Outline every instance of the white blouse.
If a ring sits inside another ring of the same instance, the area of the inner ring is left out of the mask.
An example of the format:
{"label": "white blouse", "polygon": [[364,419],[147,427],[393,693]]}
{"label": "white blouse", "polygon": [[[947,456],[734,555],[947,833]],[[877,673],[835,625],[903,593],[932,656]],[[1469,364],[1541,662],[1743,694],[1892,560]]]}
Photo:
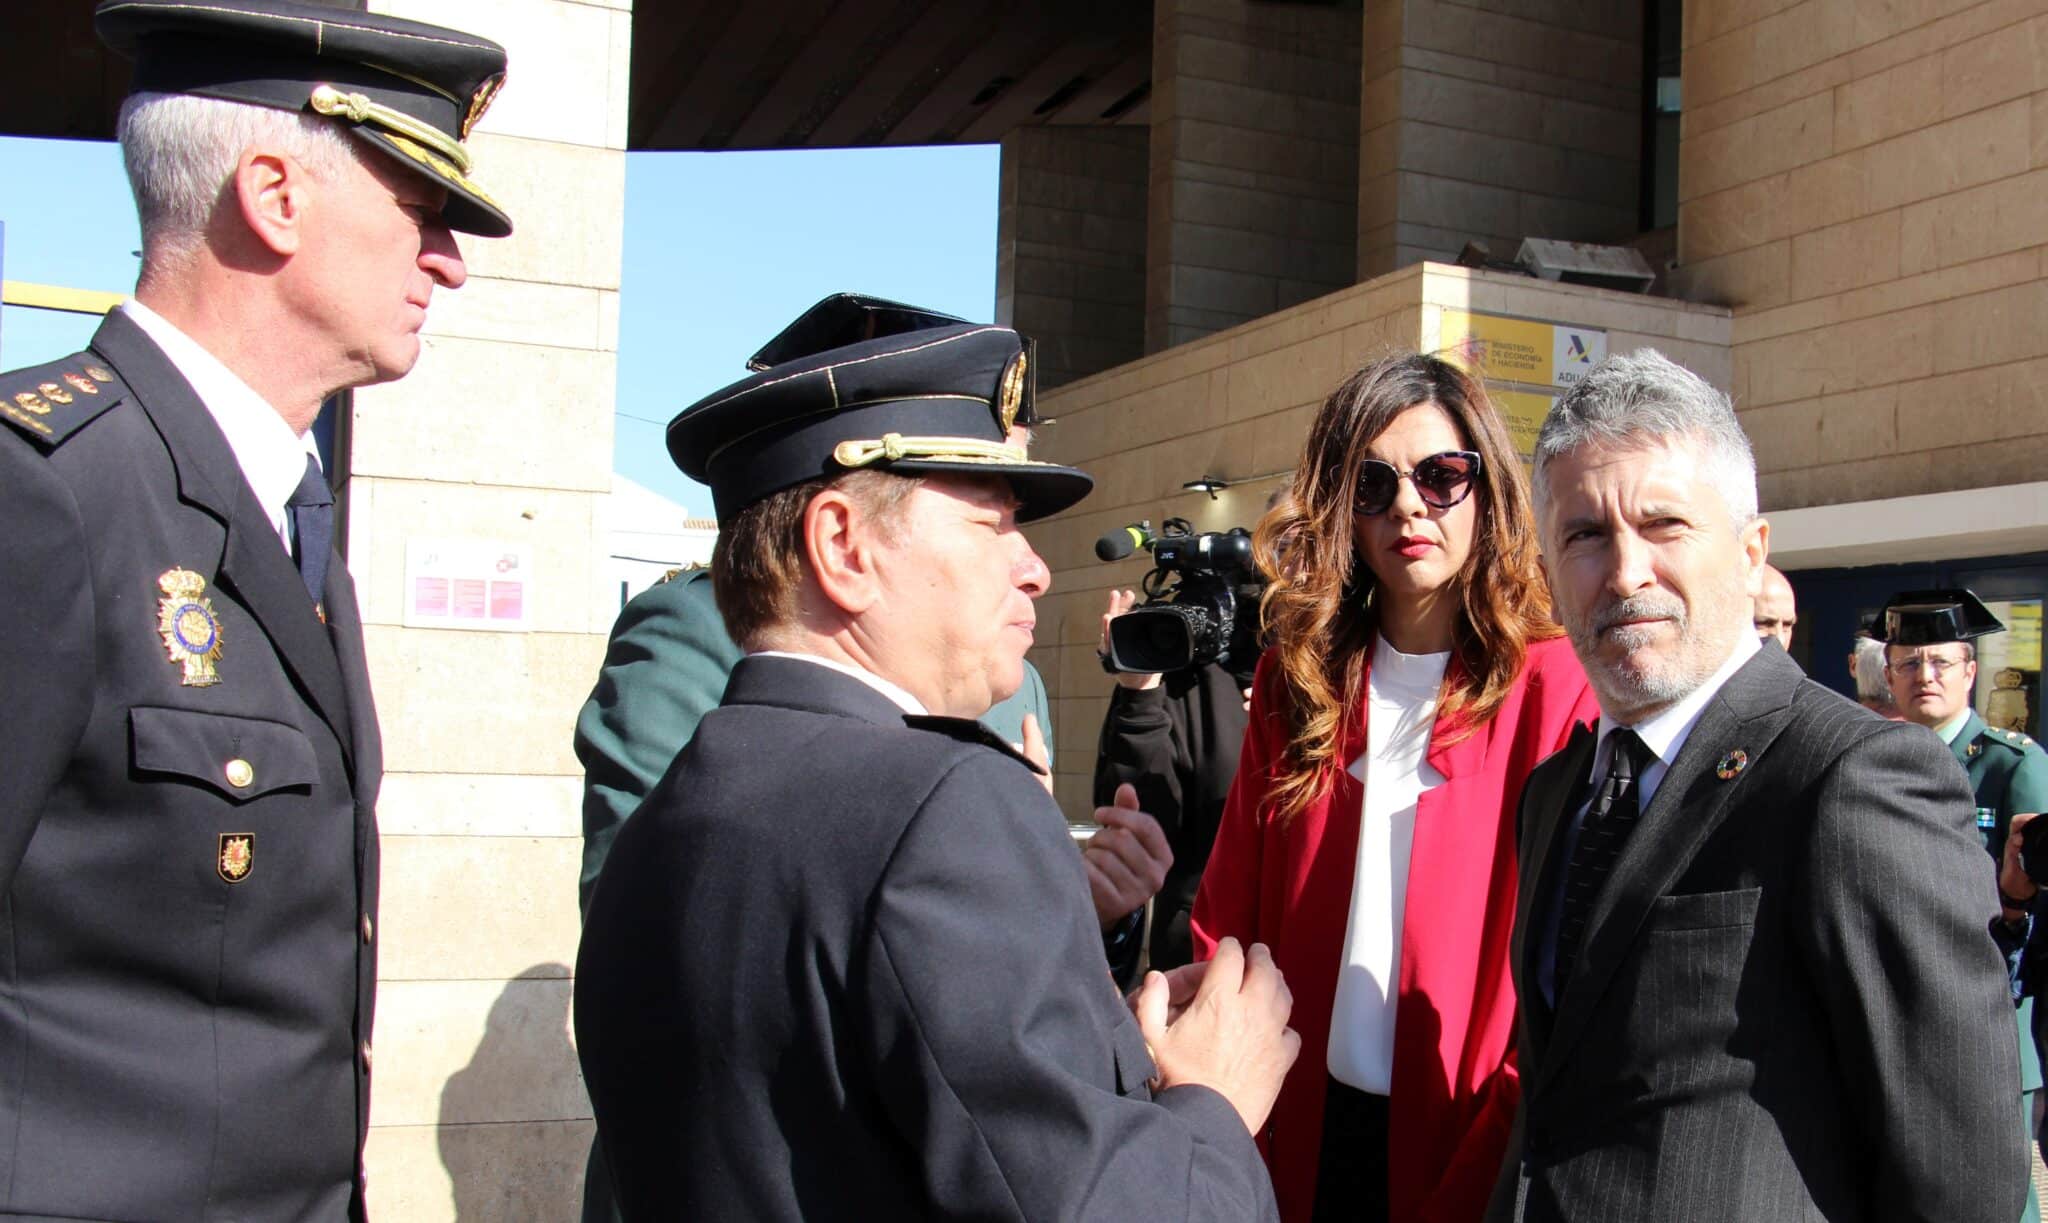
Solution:
{"label": "white blouse", "polygon": [[1390,1093],[1404,907],[1418,796],[1446,780],[1425,760],[1449,652],[1407,656],[1380,638],[1376,644],[1368,673],[1367,747],[1347,770],[1364,783],[1362,819],[1349,918],[1331,1021],[1327,1060],[1330,1076],[1360,1090],[1383,1095]]}

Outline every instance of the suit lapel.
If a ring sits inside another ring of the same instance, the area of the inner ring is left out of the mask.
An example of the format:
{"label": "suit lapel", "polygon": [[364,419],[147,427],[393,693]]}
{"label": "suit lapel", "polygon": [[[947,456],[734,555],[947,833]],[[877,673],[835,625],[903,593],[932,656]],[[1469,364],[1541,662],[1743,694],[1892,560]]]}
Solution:
{"label": "suit lapel", "polygon": [[1537,1088],[1555,1073],[1617,969],[1626,958],[1655,900],[1669,891],[1747,790],[1740,772],[1725,780],[1717,775],[1722,759],[1738,747],[1754,762],[1783,729],[1794,691],[1804,674],[1780,651],[1765,649],[1738,670],[1704,708],[1613,867],[1589,915],[1582,949],[1571,980],[1560,984],[1556,1020],[1541,1064],[1535,1068]]}
{"label": "suit lapel", "polygon": [[341,671],[334,649],[305,592],[305,586],[206,407],[180,373],[134,322],[117,310],[110,313],[93,338],[91,348],[107,360],[131,387],[148,386],[151,393],[135,397],[162,437],[176,469],[181,497],[215,515],[225,525],[226,539],[216,579],[250,611],[317,712],[333,730],[353,768],[353,744]]}
{"label": "suit lapel", "polygon": [[1528,883],[1517,892],[1512,954],[1522,1004],[1547,1027],[1551,1011],[1539,987],[1539,963],[1530,953],[1541,949],[1547,940],[1547,932],[1534,930],[1532,925],[1545,911],[1546,900],[1556,893],[1557,873],[1564,866],[1559,834],[1590,769],[1598,737],[1594,725],[1581,723],[1542,773],[1543,791],[1532,791],[1523,810],[1534,826],[1521,829],[1520,843],[1526,859],[1522,877]]}

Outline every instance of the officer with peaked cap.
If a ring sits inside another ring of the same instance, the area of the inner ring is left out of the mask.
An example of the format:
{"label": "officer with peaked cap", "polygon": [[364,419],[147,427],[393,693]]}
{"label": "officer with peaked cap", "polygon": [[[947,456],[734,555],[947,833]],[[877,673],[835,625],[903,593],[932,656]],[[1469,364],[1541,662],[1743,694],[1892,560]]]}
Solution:
{"label": "officer with peaked cap", "polygon": [[885,336],[774,365],[689,407],[670,424],[669,449],[683,471],[710,485],[722,528],[711,571],[719,611],[744,651],[721,702],[618,835],[592,895],[577,967],[576,1036],[604,1150],[626,1219],[1254,1219],[1274,1216],[1272,1192],[1252,1141],[1299,1042],[1283,1027],[1290,999],[1264,948],[1227,945],[1211,964],[1148,980],[1131,1011],[1107,980],[1081,862],[1034,767],[973,717],[1016,686],[1049,574],[1017,525],[1068,508],[1091,487],[1083,472],[1032,460],[1005,439],[1029,401],[1028,357],[1016,332],[964,323]]}
{"label": "officer with peaked cap", "polygon": [[[2048,808],[2048,754],[2026,734],[1988,726],[1971,703],[1977,669],[1975,639],[2004,631],[2004,626],[1971,591],[1964,589],[1905,591],[1887,602],[1874,635],[1885,642],[1886,674],[1901,715],[1930,729],[1946,741],[1966,774],[1975,797],[1975,824],[1989,854],[2001,863],[1999,888],[2003,912],[1992,933],[2010,956],[2027,940],[2036,890],[2008,848],[2016,828]],[[2027,998],[2019,1011],[2022,1112],[2028,1133],[2034,1132],[2032,1095],[2043,1086],[2037,1035],[2040,1022],[2033,999]],[[2023,1219],[2039,1219],[2038,1205],[2030,1193]],[[2028,961],[2041,959],[2041,950],[2029,948]]]}
{"label": "officer with peaked cap", "polygon": [[511,224],[473,178],[464,139],[503,78],[506,55],[495,43],[441,27],[284,0],[106,0],[95,13],[101,37],[136,64],[118,128],[142,224],[142,272],[133,299],[111,312],[84,352],[0,377],[0,520],[0,673],[6,677],[11,729],[0,795],[0,1209],[12,1217],[120,1219],[334,1219],[364,1215],[361,1154],[368,1114],[378,868],[374,806],[382,766],[355,591],[334,545],[333,498],[308,432],[323,402],[340,389],[398,378],[413,366],[433,291],[460,287],[466,272],[451,230],[502,236]]}

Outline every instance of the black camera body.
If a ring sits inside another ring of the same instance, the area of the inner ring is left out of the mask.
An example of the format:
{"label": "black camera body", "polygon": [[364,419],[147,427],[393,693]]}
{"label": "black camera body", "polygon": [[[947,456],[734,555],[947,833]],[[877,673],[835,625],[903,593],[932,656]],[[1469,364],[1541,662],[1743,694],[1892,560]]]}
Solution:
{"label": "black camera body", "polygon": [[1104,665],[1112,673],[1166,673],[1206,663],[1221,664],[1248,678],[1260,653],[1258,604],[1266,582],[1254,563],[1250,531],[1241,527],[1225,532],[1194,533],[1186,519],[1168,519],[1156,537],[1142,526],[1118,532],[1151,549],[1155,565],[1141,584],[1147,601],[1109,622],[1110,653]]}

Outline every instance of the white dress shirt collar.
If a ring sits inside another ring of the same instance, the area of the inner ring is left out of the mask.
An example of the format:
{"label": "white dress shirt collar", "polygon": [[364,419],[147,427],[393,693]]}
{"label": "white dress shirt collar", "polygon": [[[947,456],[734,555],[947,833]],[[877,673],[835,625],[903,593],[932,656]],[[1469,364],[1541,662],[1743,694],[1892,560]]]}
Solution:
{"label": "white dress shirt collar", "polygon": [[274,529],[289,551],[291,542],[286,503],[304,477],[308,455],[318,456],[312,434],[295,435],[278,411],[210,352],[167,320],[132,298],[119,307],[156,345],[191,386],[221,430],[248,485],[267,514]]}
{"label": "white dress shirt collar", "polygon": [[916,697],[896,684],[870,671],[836,660],[809,653],[778,650],[755,651],[748,656],[794,659],[813,663],[856,679],[886,697],[909,715],[924,716],[929,712]]}
{"label": "white dress shirt collar", "polygon": [[[1670,764],[1674,762],[1708,703],[1736,672],[1760,650],[1760,639],[1746,628],[1739,635],[1730,657],[1702,684],[1675,705],[1631,728],[1656,758],[1637,780],[1639,808],[1646,809]],[[1599,725],[1600,739],[1589,781],[1604,777],[1612,753],[1611,732],[1624,726],[1603,713]]]}

